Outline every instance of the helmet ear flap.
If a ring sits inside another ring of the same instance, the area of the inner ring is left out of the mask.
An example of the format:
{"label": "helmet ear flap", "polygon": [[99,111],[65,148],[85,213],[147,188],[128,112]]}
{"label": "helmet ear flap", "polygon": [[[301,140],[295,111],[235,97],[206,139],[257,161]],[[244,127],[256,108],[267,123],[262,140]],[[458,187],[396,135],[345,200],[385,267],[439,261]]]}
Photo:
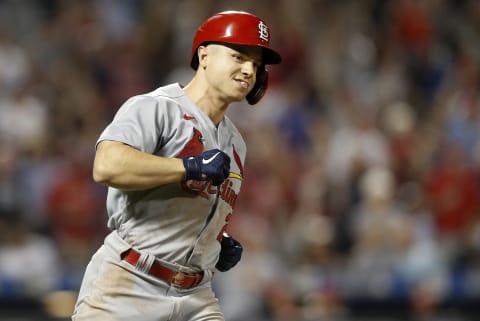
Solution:
{"label": "helmet ear flap", "polygon": [[251,91],[247,94],[246,98],[247,102],[251,105],[253,105],[259,102],[260,100],[264,95],[268,86],[268,72],[265,67],[264,65],[258,69],[256,78],[256,82],[254,86]]}

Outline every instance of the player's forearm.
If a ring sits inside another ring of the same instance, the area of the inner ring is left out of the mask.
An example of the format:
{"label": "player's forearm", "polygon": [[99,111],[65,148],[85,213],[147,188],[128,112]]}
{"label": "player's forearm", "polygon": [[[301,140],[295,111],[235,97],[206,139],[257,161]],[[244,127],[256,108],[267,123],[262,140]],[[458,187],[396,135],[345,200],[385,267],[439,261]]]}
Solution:
{"label": "player's forearm", "polygon": [[93,169],[93,179],[98,183],[126,190],[138,190],[151,188],[167,184],[181,181],[185,174],[185,170],[182,159],[172,158],[164,158],[139,151],[129,146],[119,142],[107,141],[101,141],[97,147]]}

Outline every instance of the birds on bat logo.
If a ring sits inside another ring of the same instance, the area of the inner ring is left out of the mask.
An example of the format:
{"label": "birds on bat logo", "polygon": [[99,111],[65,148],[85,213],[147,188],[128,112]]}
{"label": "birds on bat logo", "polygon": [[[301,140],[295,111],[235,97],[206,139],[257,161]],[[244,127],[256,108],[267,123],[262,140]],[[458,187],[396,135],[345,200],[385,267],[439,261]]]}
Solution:
{"label": "birds on bat logo", "polygon": [[194,156],[198,155],[202,153],[204,149],[204,144],[203,146],[204,139],[202,134],[198,129],[194,128],[193,127],[193,132],[192,137],[187,143],[182,150],[177,156],[179,158],[190,156]]}
{"label": "birds on bat logo", "polygon": [[186,114],[184,114],[183,118],[186,120],[194,120],[195,118],[196,117]]}
{"label": "birds on bat logo", "polygon": [[244,167],[242,163],[241,159],[237,151],[236,150],[235,145],[232,144],[234,160],[238,168],[240,173],[236,174],[237,176],[233,177],[236,178],[243,179],[244,173]]}

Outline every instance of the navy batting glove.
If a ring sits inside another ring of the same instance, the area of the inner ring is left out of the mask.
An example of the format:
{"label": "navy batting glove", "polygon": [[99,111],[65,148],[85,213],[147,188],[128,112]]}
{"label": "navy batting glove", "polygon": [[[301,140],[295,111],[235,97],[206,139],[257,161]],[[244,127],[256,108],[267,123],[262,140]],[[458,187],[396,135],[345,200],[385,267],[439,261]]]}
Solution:
{"label": "navy batting glove", "polygon": [[204,151],[204,152],[197,156],[190,156],[182,158],[186,172],[185,177],[186,180],[192,180],[205,181],[212,180],[213,185],[218,186],[222,184],[229,174],[230,168],[230,157],[225,153],[217,149]]}
{"label": "navy batting glove", "polygon": [[221,242],[221,249],[218,262],[217,262],[215,267],[221,272],[227,271],[234,267],[240,260],[242,255],[243,249],[242,245],[236,240],[232,237],[227,234],[228,233],[224,233]]}

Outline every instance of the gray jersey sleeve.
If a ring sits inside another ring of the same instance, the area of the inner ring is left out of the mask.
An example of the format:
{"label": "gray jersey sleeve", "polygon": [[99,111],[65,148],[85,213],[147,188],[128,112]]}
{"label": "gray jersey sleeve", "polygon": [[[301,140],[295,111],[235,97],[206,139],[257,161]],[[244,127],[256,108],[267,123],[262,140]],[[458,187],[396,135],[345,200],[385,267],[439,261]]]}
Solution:
{"label": "gray jersey sleeve", "polygon": [[147,96],[137,96],[130,99],[123,104],[118,111],[113,120],[105,129],[98,139],[97,144],[103,140],[110,140],[122,142],[144,152],[150,153],[154,153],[158,146],[162,144],[161,139],[165,124],[165,111],[166,105],[151,97]]}

